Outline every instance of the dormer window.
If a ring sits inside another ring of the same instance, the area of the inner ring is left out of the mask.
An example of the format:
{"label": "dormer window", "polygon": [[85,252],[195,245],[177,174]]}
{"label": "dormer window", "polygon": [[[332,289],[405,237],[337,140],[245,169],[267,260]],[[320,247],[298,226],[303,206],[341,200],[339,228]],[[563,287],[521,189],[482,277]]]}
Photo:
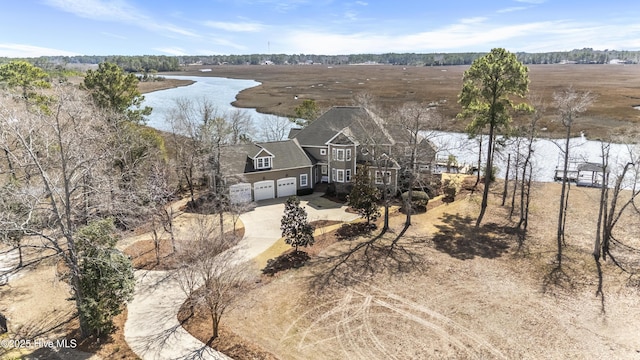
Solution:
{"label": "dormer window", "polygon": [[259,157],[255,159],[255,168],[258,169],[270,169],[272,166],[272,158],[270,157]]}

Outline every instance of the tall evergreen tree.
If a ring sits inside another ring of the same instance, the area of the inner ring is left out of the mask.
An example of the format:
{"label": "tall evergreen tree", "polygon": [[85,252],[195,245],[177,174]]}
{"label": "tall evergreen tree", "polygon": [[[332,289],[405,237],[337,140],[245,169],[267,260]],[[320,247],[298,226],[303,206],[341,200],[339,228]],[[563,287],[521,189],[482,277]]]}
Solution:
{"label": "tall evergreen tree", "polygon": [[518,61],[515,55],[501,48],[495,48],[488,54],[475,60],[469,69],[463,75],[463,85],[458,101],[462,107],[462,112],[458,114],[458,118],[471,119],[466,131],[472,134],[477,134],[488,125],[488,142],[486,170],[481,210],[476,222],[476,228],[481,224],[487,207],[489,190],[491,179],[490,172],[493,167],[494,141],[498,132],[509,127],[511,120],[511,112],[517,110],[530,110],[530,106],[525,103],[515,104],[512,100],[513,96],[523,98],[528,91],[528,68]]}
{"label": "tall evergreen tree", "polygon": [[8,88],[19,88],[22,99],[28,104],[30,101],[39,100],[35,89],[43,89],[51,87],[48,74],[40,68],[35,66],[28,62],[20,60],[16,60],[0,66],[0,83],[5,83]]}
{"label": "tall evergreen tree", "polygon": [[148,107],[142,107],[142,103],[144,99],[137,87],[139,81],[135,74],[125,74],[123,70],[117,64],[106,62],[102,62],[99,66],[97,70],[88,70],[82,86],[90,92],[91,96],[98,107],[110,110],[123,115],[131,122],[141,124],[145,122],[144,116],[150,115],[152,108]]}
{"label": "tall evergreen tree", "polygon": [[308,223],[306,210],[300,206],[300,200],[295,196],[290,196],[286,202],[284,214],[281,220],[281,231],[286,243],[294,247],[296,252],[298,252],[298,247],[305,247],[313,245],[314,241],[314,227]]}

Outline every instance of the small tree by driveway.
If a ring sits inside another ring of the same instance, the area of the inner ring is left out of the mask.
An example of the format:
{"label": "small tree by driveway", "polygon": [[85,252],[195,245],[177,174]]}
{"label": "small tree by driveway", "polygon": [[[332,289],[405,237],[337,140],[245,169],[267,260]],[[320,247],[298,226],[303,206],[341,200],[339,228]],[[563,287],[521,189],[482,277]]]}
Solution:
{"label": "small tree by driveway", "polygon": [[314,241],[313,233],[314,227],[308,223],[306,210],[300,206],[300,200],[295,196],[290,196],[286,202],[284,214],[281,220],[281,229],[285,242],[295,248],[295,252],[297,253],[300,246],[305,247],[313,245]]}
{"label": "small tree by driveway", "polygon": [[372,183],[369,174],[368,166],[364,165],[358,169],[354,178],[354,185],[348,197],[348,204],[357,211],[359,215],[365,218],[367,222],[367,227],[373,221],[377,220],[381,214],[379,209],[378,202],[380,199],[380,191]]}

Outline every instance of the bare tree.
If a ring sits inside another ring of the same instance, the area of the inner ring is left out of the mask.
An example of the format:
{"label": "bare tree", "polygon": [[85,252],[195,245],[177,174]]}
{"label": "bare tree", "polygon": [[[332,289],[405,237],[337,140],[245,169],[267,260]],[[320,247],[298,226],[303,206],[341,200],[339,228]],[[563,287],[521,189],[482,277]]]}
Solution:
{"label": "bare tree", "polygon": [[[358,135],[358,141],[366,162],[369,167],[376,185],[380,187],[384,209],[383,218],[383,225],[380,233],[384,234],[389,228],[389,210],[396,188],[399,166],[398,162],[392,158],[392,154],[395,143],[391,135],[385,127],[385,122],[375,114],[380,111],[371,95],[367,93],[362,93],[355,97],[356,103],[364,109],[366,113],[363,118],[356,118],[356,120],[363,131]],[[394,183],[391,176],[392,170],[396,171],[396,182]]]}
{"label": "bare tree", "polygon": [[263,141],[278,141],[285,140],[287,137],[291,126],[291,122],[286,118],[270,115],[263,115],[260,127],[262,130],[261,136]]}
{"label": "bare tree", "polygon": [[233,239],[219,235],[215,223],[210,217],[200,216],[193,232],[193,238],[185,243],[179,252],[182,265],[177,272],[180,285],[188,296],[188,303],[192,310],[200,309],[206,311],[210,317],[213,334],[212,340],[218,337],[221,319],[237,297],[243,293],[249,282],[249,272],[246,263],[239,262],[237,254],[233,247],[235,243]]}
{"label": "bare tree", "polygon": [[[610,249],[613,242],[624,248],[631,249],[629,245],[624,244],[624,240],[614,235],[615,227],[629,209],[637,208],[635,202],[640,194],[640,188],[637,184],[640,180],[640,156],[637,145],[627,145],[627,152],[625,162],[617,166],[610,164],[610,157],[611,143],[601,143],[602,169],[603,180],[600,194],[598,220],[593,253],[599,276],[599,283],[597,293],[603,296],[602,287],[603,275],[600,261],[601,257],[606,261],[607,255],[618,266],[624,269],[623,265],[614,256]],[[616,182],[611,187],[610,178],[612,171]]]}
{"label": "bare tree", "polygon": [[425,188],[424,180],[420,175],[420,165],[426,161],[430,162],[436,156],[431,139],[436,136],[435,131],[442,127],[442,118],[437,109],[437,103],[426,104],[407,103],[389,115],[397,124],[388,124],[399,129],[395,133],[397,140],[395,154],[401,166],[401,171],[405,178],[408,195],[404,199],[406,212],[405,229],[411,225],[411,217],[413,210],[413,188],[418,187]]}
{"label": "bare tree", "polygon": [[559,92],[553,93],[554,103],[557,109],[560,123],[565,127],[566,132],[564,148],[562,150],[564,157],[562,183],[559,205],[557,232],[557,255],[558,267],[561,267],[562,261],[562,251],[565,235],[565,225],[567,213],[569,185],[568,170],[570,155],[570,140],[572,128],[575,120],[579,114],[585,112],[594,100],[594,96],[588,92],[581,92],[570,87]]}
{"label": "bare tree", "polygon": [[[119,199],[114,194],[119,194],[118,181],[113,178],[113,152],[107,139],[110,129],[103,127],[107,123],[101,118],[104,113],[93,108],[86,95],[68,85],[58,85],[53,90],[56,99],[46,111],[14,111],[0,105],[0,126],[6,134],[0,141],[11,140],[17,145],[11,149],[10,155],[22,181],[16,183],[11,195],[13,203],[20,204],[20,208],[24,210],[19,217],[12,216],[11,209],[0,209],[0,228],[43,239],[40,248],[54,251],[69,269],[69,279],[76,307],[80,310],[84,300],[80,282],[82,276],[75,235],[76,229],[87,222],[87,217],[95,219],[110,214],[110,209]],[[88,329],[87,320],[80,311],[81,333],[86,336]],[[27,180],[25,169],[33,169],[33,175]]]}
{"label": "bare tree", "polygon": [[198,185],[209,185],[212,173],[210,158],[213,152],[211,130],[213,122],[222,116],[217,109],[210,101],[203,99],[196,101],[183,98],[176,100],[175,106],[170,112],[168,119],[171,125],[173,142],[176,148],[175,159],[179,179],[185,179],[191,196],[191,200],[195,202],[195,190]]}
{"label": "bare tree", "polygon": [[247,112],[239,109],[236,109],[229,112],[227,116],[230,130],[230,135],[229,144],[238,144],[251,141],[251,138],[250,134],[253,133],[253,128],[251,118]]}
{"label": "bare tree", "polygon": [[236,236],[237,224],[241,215],[246,212],[253,210],[256,206],[256,202],[242,202],[236,203],[230,202],[227,210],[230,214],[233,226],[233,235]]}

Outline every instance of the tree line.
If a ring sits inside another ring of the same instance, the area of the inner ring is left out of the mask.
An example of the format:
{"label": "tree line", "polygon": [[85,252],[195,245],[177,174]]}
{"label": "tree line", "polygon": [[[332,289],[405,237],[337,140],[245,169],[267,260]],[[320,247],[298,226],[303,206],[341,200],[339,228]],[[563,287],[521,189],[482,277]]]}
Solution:
{"label": "tree line", "polygon": [[[47,56],[36,58],[24,59],[41,68],[45,69],[55,67],[63,68],[67,65],[74,64],[98,64],[104,62],[115,63],[129,72],[149,72],[156,71],[160,72],[177,71],[183,66],[191,64],[214,65],[260,65],[270,63],[280,65],[316,64],[331,65],[341,65],[371,63],[407,66],[435,66],[470,65],[477,59],[487,54],[480,52],[466,52],[462,53],[398,53],[332,55],[310,54],[257,54],[235,55],[204,55],[182,56],[146,55],[124,56],[119,55],[103,56],[89,55],[69,56]],[[560,63],[593,64],[606,64],[614,60],[630,64],[636,64],[640,62],[640,51],[616,50],[595,50],[591,48],[585,48],[566,51],[535,53],[519,52],[515,53],[516,58],[524,64],[556,64]],[[13,60],[9,58],[0,58],[0,64]]]}

